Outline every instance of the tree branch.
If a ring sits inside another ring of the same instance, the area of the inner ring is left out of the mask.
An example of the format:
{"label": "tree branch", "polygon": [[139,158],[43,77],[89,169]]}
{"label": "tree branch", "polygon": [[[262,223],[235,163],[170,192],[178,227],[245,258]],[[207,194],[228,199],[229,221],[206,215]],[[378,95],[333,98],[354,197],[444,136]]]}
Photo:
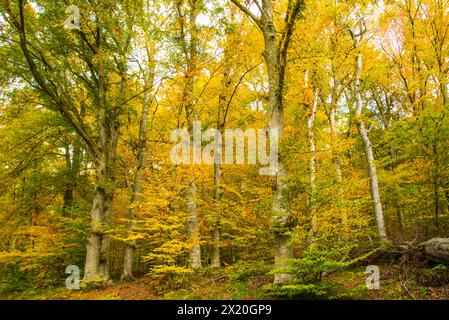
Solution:
{"label": "tree branch", "polygon": [[[246,7],[236,0],[231,0],[232,2],[233,3],[242,11],[255,22],[260,29],[262,29],[262,24],[259,18],[258,18]],[[256,5],[260,6],[257,2]]]}
{"label": "tree branch", "polygon": [[20,37],[20,46],[34,78],[42,91],[46,93],[53,101],[58,109],[65,118],[86,143],[89,150],[92,154],[94,156],[98,155],[99,151],[95,143],[91,138],[81,123],[77,121],[76,117],[71,114],[64,102],[57,93],[51,91],[45,82],[44,78],[39,71],[28,48],[25,27],[25,23],[23,5],[23,0],[19,0],[19,22],[16,22],[16,26]]}

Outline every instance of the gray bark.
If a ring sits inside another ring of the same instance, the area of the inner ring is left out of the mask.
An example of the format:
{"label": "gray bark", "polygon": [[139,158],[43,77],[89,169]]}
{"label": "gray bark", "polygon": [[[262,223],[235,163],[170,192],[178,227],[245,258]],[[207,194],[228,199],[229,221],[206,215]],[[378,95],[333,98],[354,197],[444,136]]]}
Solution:
{"label": "gray bark", "polygon": [[[282,96],[282,92],[283,78],[285,70],[281,70],[279,58],[280,50],[276,42],[276,32],[273,19],[273,9],[271,1],[263,1],[263,11],[261,21],[262,22],[265,45],[264,57],[266,62],[268,72],[269,92],[269,112],[270,116],[269,123],[269,128],[277,130],[280,140],[284,130],[284,114]],[[287,176],[287,171],[280,156],[277,165],[275,168],[276,176],[276,182],[273,197],[272,212],[275,223],[279,228],[284,227],[291,214],[289,211],[287,195],[288,187],[284,180]],[[289,267],[288,259],[289,260],[294,258],[293,249],[287,238],[281,231],[275,235],[275,268],[281,270]],[[274,283],[284,283],[292,280],[292,275],[285,273],[275,274]]]}
{"label": "gray bark", "polygon": [[441,263],[449,265],[449,238],[434,238],[427,241],[418,244],[407,242],[395,246],[401,253],[405,253],[415,251],[421,251],[424,257],[429,260],[437,263]]}
{"label": "gray bark", "polygon": [[189,215],[187,224],[187,228],[189,241],[192,245],[192,246],[189,252],[189,263],[191,268],[196,270],[202,268],[201,257],[200,236],[198,222],[197,203],[197,190],[196,181],[192,179],[189,186],[187,196],[187,211]]}
{"label": "gray bark", "polygon": [[[188,9],[183,11],[183,1],[178,2],[176,6],[180,25],[180,39],[183,52],[187,67],[184,75],[185,79],[184,88],[182,98],[182,108],[185,112],[187,125],[188,125],[190,137],[193,137],[193,124],[197,117],[194,107],[194,101],[193,97],[194,89],[194,85],[196,78],[198,59],[198,33],[196,21],[199,11],[200,4],[198,0],[193,0],[188,2]],[[189,253],[189,264],[192,269],[199,269],[202,267],[201,258],[200,235],[198,221],[199,220],[196,201],[197,195],[197,188],[194,170],[192,166],[190,181],[187,190],[187,232],[188,240],[191,245]]]}
{"label": "gray bark", "polygon": [[[84,44],[88,44],[89,50],[89,55],[80,55],[96,71],[92,71],[98,78],[90,83],[88,91],[92,88],[96,89],[98,96],[94,95],[93,100],[98,110],[97,126],[99,130],[98,137],[92,134],[87,125],[83,120],[83,112],[74,107],[80,101],[74,101],[70,94],[66,94],[57,86],[49,85],[48,77],[52,71],[41,69],[35,55],[29,49],[32,45],[27,38],[25,12],[25,1],[18,1],[19,16],[17,20],[8,1],[5,5],[6,13],[11,19],[7,21],[13,26],[19,37],[19,44],[30,71],[39,89],[51,100],[53,107],[57,109],[84,142],[86,149],[95,161],[96,179],[91,212],[91,227],[87,238],[84,280],[96,280],[109,277],[108,266],[108,240],[105,232],[109,226],[114,189],[115,154],[118,140],[120,124],[118,119],[119,115],[116,111],[112,112],[106,101],[107,80],[105,66],[102,55],[103,29],[100,25],[100,21],[97,20],[95,44],[89,43],[84,33],[80,32],[80,37]],[[91,55],[101,58],[99,62],[93,63]]]}
{"label": "gray bark", "polygon": [[[226,50],[225,55],[224,70],[221,85],[221,92],[219,98],[219,103],[217,119],[217,129],[220,134],[219,137],[222,140],[219,142],[222,147],[223,144],[223,137],[225,122],[225,115],[228,99],[228,93],[231,82],[229,74],[230,74],[230,67],[228,59],[228,53]],[[220,259],[220,224],[221,224],[219,211],[215,213],[215,224],[213,232],[213,245],[211,263],[211,268],[220,268],[221,264]],[[222,161],[219,162],[215,161],[214,168],[214,199],[219,203],[221,202],[224,192],[223,185],[224,181],[223,174]],[[216,148],[215,153],[216,159],[222,160],[222,152],[221,148]]]}
{"label": "gray bark", "polygon": [[[338,148],[338,133],[337,128],[336,115],[338,99],[337,93],[333,91],[332,95],[329,116],[331,132],[332,146],[333,159],[335,167],[335,179],[337,184],[341,184],[342,180],[341,162],[340,155]],[[336,87],[331,90],[336,91]]]}
{"label": "gray bark", "polygon": [[[147,47],[148,71],[148,77],[145,81],[145,85],[146,91],[144,97],[144,102],[142,106],[140,124],[139,128],[138,147],[136,161],[136,169],[133,182],[131,198],[128,213],[128,233],[131,235],[136,224],[135,220],[137,211],[136,206],[142,198],[142,183],[144,179],[144,171],[146,167],[147,135],[147,131],[149,112],[153,98],[153,93],[151,89],[153,87],[155,74],[155,63],[154,59],[155,51],[154,43],[152,43],[149,49]],[[136,245],[135,241],[126,242],[124,253],[122,280],[130,280],[134,279],[133,272],[133,268],[134,254]]]}
{"label": "gray bark", "polygon": [[[307,104],[308,109],[307,112],[307,117],[308,137],[310,158],[309,159],[310,188],[309,205],[309,214],[311,222],[311,239],[308,241],[312,242],[317,230],[316,219],[316,186],[317,160],[316,153],[315,128],[315,122],[318,104],[318,97],[319,91],[317,87],[314,93],[312,102],[311,106]],[[308,78],[306,74],[306,91],[308,88]]]}
{"label": "gray bark", "polygon": [[[283,98],[284,84],[288,50],[295,23],[298,18],[304,2],[300,0],[289,0],[287,6],[287,11],[285,15],[285,27],[279,39],[275,26],[275,22],[273,8],[273,2],[270,0],[261,0],[262,6],[257,2],[260,12],[260,18],[256,16],[246,7],[236,0],[231,1],[238,7],[256,23],[263,36],[265,49],[263,55],[267,69],[268,76],[269,98],[269,121],[268,125],[269,129],[276,131],[280,141],[282,137],[284,129],[284,119]],[[287,177],[288,173],[281,155],[279,153],[277,164],[274,169],[276,177],[274,186],[272,208],[271,208],[274,225],[278,231],[275,234],[275,267],[280,273],[275,274],[274,283],[285,283],[294,279],[291,274],[281,272],[289,268],[289,260],[294,259],[294,252],[289,237],[285,235],[285,231],[290,230],[295,222],[290,210],[290,202],[288,196],[288,184],[284,181]],[[270,154],[271,157],[276,157],[277,155]]]}
{"label": "gray bark", "polygon": [[110,281],[109,266],[109,259],[110,239],[107,234],[112,218],[112,208],[115,184],[114,177],[115,173],[116,155],[120,124],[118,119],[110,116],[110,111],[107,104],[106,95],[105,71],[104,64],[101,60],[98,69],[99,79],[99,99],[100,115],[98,123],[100,130],[100,139],[101,151],[96,160],[97,164],[97,169],[96,180],[93,203],[91,213],[91,230],[87,240],[86,251],[86,257],[84,279],[86,281],[98,280],[100,279],[106,282]]}
{"label": "gray bark", "polygon": [[[342,193],[341,186],[343,180],[342,175],[342,171],[341,167],[342,165],[341,154],[339,148],[339,134],[337,128],[336,114],[338,105],[339,95],[337,92],[338,90],[336,77],[334,76],[333,80],[331,101],[329,113],[329,117],[331,134],[331,138],[332,156],[335,168],[335,179],[337,190],[337,202],[340,203],[342,197]],[[346,210],[343,210],[342,215],[342,222],[346,232],[348,228],[348,216]]]}
{"label": "gray bark", "polygon": [[[90,234],[88,238],[84,279],[87,282],[93,280],[97,281],[101,279],[103,284],[107,284],[112,282],[110,275],[110,252],[111,240],[108,234],[111,228],[115,185],[115,177],[117,154],[117,148],[120,132],[120,113],[112,107],[107,98],[108,84],[108,72],[105,62],[101,57],[97,67],[98,81],[98,99],[99,115],[97,124],[99,129],[99,146],[97,155],[95,158],[97,166],[94,199],[91,213],[92,217]],[[126,66],[124,63],[117,66],[120,70],[122,76],[120,82],[118,102],[121,103],[125,100],[126,90]],[[96,54],[102,54],[102,29],[98,28],[98,36]]]}
{"label": "gray bark", "polygon": [[84,275],[84,280],[88,281],[93,280],[100,278],[100,251],[102,239],[103,239],[102,234],[99,228],[103,220],[104,195],[104,191],[98,184],[95,188],[93,199],[93,203],[91,213],[91,231],[87,239],[86,252],[86,257]]}
{"label": "gray bark", "polygon": [[370,181],[370,188],[372,201],[373,203],[375,216],[378,229],[378,233],[381,240],[386,240],[387,238],[381,201],[377,173],[373,151],[373,147],[363,120],[362,112],[363,110],[363,103],[361,95],[361,81],[362,61],[362,57],[359,46],[359,36],[352,33],[354,42],[355,49],[358,51],[357,53],[355,65],[355,77],[354,92],[356,108],[356,115],[355,120],[364,145],[364,148],[367,164]]}
{"label": "gray bark", "polygon": [[[101,280],[105,282],[110,281],[109,268],[109,256],[110,240],[107,234],[107,230],[110,226],[112,215],[112,207],[114,187],[113,170],[113,166],[115,162],[115,158],[107,160],[105,157],[98,160],[97,179],[95,188],[91,213],[91,230],[87,239],[84,281]],[[117,139],[111,137],[111,140]]]}

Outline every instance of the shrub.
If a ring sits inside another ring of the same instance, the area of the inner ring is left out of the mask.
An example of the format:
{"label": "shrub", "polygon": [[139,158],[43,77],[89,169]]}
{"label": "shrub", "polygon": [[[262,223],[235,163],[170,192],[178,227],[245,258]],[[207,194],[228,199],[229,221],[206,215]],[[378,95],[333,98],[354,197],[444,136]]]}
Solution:
{"label": "shrub", "polygon": [[240,261],[235,264],[229,268],[229,278],[233,281],[244,282],[249,280],[255,278],[267,277],[271,269],[271,265],[265,261],[259,260],[254,261]]}
{"label": "shrub", "polygon": [[324,297],[329,296],[336,285],[322,279],[324,271],[339,271],[348,267],[353,261],[345,262],[341,259],[342,250],[350,250],[346,248],[339,250],[328,251],[319,249],[317,246],[311,246],[304,254],[302,258],[292,260],[290,270],[275,270],[271,273],[284,273],[286,272],[295,276],[295,279],[292,283],[284,284],[269,285],[264,287],[264,293],[268,296],[274,297],[289,298],[299,297],[309,299]]}

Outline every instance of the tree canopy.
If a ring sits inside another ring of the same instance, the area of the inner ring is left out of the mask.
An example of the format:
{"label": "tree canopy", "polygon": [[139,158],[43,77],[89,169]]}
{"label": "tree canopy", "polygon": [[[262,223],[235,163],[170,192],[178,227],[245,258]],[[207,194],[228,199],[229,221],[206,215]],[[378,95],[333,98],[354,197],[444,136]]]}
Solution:
{"label": "tree canopy", "polygon": [[[449,224],[449,58],[449,1],[439,0],[318,0],[163,0],[51,1],[43,0],[0,0],[0,207],[0,297],[26,296],[49,288],[65,297],[77,294],[64,289],[68,265],[80,269],[82,289],[146,280],[154,295],[169,298],[336,297],[350,295],[363,299],[375,293],[365,288],[365,267],[375,265],[395,279],[381,298],[433,298],[421,289],[437,278],[437,288],[449,283],[445,265],[449,262],[449,247],[435,246],[446,241]],[[216,279],[226,290],[208,293],[194,286],[197,279]],[[405,287],[409,277],[413,277],[413,288]]]}

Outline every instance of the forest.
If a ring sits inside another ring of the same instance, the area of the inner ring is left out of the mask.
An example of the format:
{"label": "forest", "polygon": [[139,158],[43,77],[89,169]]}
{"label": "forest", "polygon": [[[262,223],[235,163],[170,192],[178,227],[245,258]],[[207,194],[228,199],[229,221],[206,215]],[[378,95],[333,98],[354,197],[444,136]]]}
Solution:
{"label": "forest", "polygon": [[449,85],[449,0],[0,0],[0,299],[135,300],[332,300],[449,300]]}

